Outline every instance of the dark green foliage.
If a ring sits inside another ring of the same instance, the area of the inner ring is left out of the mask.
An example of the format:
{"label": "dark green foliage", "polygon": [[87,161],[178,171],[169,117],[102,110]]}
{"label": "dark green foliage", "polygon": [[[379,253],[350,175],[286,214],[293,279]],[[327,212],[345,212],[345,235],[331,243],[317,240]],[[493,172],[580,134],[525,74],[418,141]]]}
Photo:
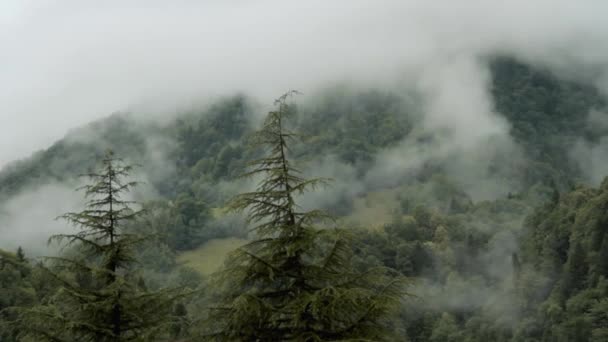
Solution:
{"label": "dark green foliage", "polygon": [[588,271],[588,267],[586,259],[586,253],[580,243],[576,243],[573,248],[570,249],[570,254],[565,269],[565,274],[563,278],[563,293],[567,298],[573,293],[584,288],[585,288]]}
{"label": "dark green foliage", "polygon": [[173,204],[174,208],[174,212],[172,216],[179,220],[177,224],[172,227],[174,231],[172,235],[172,240],[169,245],[177,250],[193,248],[201,244],[200,233],[204,225],[209,218],[209,211],[207,207],[203,202],[185,194],[180,194]]}
{"label": "dark green foliage", "polygon": [[[123,156],[139,156],[146,155],[146,138],[137,132],[143,127],[138,124],[126,113],[116,113],[110,117],[73,131],[64,139],[59,141],[46,150],[37,152],[30,159],[18,161],[8,165],[0,171],[0,196],[9,194],[14,195],[28,186],[42,185],[54,181],[63,181],[70,180],[90,170],[104,154],[104,150],[110,148]],[[158,129],[154,127],[147,127],[148,135],[156,135]]]}
{"label": "dark green foliage", "polygon": [[[504,57],[490,63],[492,93],[496,111],[508,122],[511,135],[522,155],[495,153],[488,161],[487,170],[495,182],[506,185],[504,194],[479,201],[449,170],[452,159],[436,158],[384,185],[369,185],[367,177],[373,166],[385,167],[376,159],[385,150],[407,141],[407,147],[422,150],[436,142],[436,132],[429,132],[422,119],[423,101],[417,101],[416,94],[340,85],[325,89],[296,107],[286,106],[293,129],[302,132],[305,144],[292,144],[287,156],[340,163],[352,171],[346,181],[364,184],[363,189],[347,184],[334,203],[325,203],[324,209],[338,214],[345,222],[368,226],[349,217],[357,212],[359,201],[389,207],[388,215],[374,216],[369,226],[361,227],[352,236],[341,230],[320,230],[321,224],[314,219],[302,225],[309,234],[296,241],[280,237],[287,221],[280,221],[281,228],[231,256],[234,273],[227,273],[226,306],[236,298],[245,303],[242,314],[253,320],[268,312],[267,302],[273,305],[280,300],[253,301],[262,289],[281,290],[271,285],[288,286],[292,280],[287,272],[278,273],[258,259],[260,256],[276,269],[309,245],[315,250],[301,254],[303,268],[322,265],[332,246],[352,245],[352,265],[360,273],[376,266],[391,267],[418,281],[413,289],[421,297],[406,303],[390,328],[397,336],[394,340],[429,341],[606,341],[606,277],[608,277],[608,193],[606,184],[598,189],[573,183],[589,180],[589,168],[570,153],[575,143],[598,144],[607,136],[606,125],[593,125],[588,111],[597,110],[602,122],[607,100],[595,88]],[[107,147],[142,165],[148,182],[160,196],[143,204],[147,214],[137,221],[124,222],[124,233],[138,235],[156,234],[160,243],[135,244],[131,257],[142,261],[117,272],[125,284],[119,286],[124,292],[141,293],[171,284],[213,289],[204,277],[178,262],[181,251],[195,249],[209,239],[247,235],[238,218],[223,216],[221,206],[244,186],[235,179],[245,161],[261,157],[260,151],[245,148],[254,106],[244,95],[222,99],[205,108],[179,114],[179,120],[165,124],[146,122],[122,112],[71,133],[64,139],[28,159],[11,164],[0,171],[0,202],[45,183],[71,181],[78,174],[89,170]],[[38,268],[33,262],[35,251],[7,253],[0,271],[0,306],[32,306],[42,303],[59,316],[72,311],[73,294],[102,290],[108,275],[103,258],[86,255],[89,250],[76,242],[63,257],[74,257],[85,267],[56,260]],[[213,298],[207,293],[193,302],[166,308],[181,319],[165,322],[174,339],[188,339],[190,322],[207,315],[202,308]],[[372,193],[396,192],[384,203],[373,203]],[[309,272],[326,277],[320,287],[334,283],[335,277],[323,274],[322,269]],[[0,326],[0,340],[12,341],[16,337]],[[224,319],[207,327],[221,329],[228,326]],[[2,311],[5,319],[15,319],[14,312]],[[243,206],[257,197],[241,198]],[[295,206],[295,212],[305,216],[306,210]],[[272,253],[280,242],[282,254]],[[345,266],[347,275],[358,274]],[[302,203],[294,192],[293,202]]]}
{"label": "dark green foliage", "polygon": [[181,338],[185,338],[189,336],[189,331],[188,331],[190,324],[188,317],[188,312],[186,307],[183,303],[179,302],[174,306],[173,315],[176,319],[172,324],[170,328],[170,335],[172,339],[177,340]]}
{"label": "dark green foliage", "polygon": [[412,101],[389,92],[385,92],[378,90],[358,91],[347,86],[326,89],[324,93],[319,95],[319,100],[304,108],[299,116],[299,125],[301,132],[305,134],[306,140],[315,143],[306,145],[306,154],[314,155],[320,153],[335,154],[344,162],[358,165],[364,169],[372,161],[374,154],[382,148],[390,146],[398,142],[406,136],[412,130],[412,122],[418,109]]}
{"label": "dark green foliage", "polygon": [[608,234],[605,234],[597,257],[597,275],[608,279]]}
{"label": "dark green foliage", "polygon": [[320,210],[304,211],[295,204],[297,196],[326,183],[325,179],[303,179],[288,157],[290,143],[298,136],[286,128],[286,122],[293,109],[287,102],[291,92],[282,96],[275,102],[277,109],[269,113],[260,131],[255,134],[252,143],[263,148],[266,153],[262,158],[252,161],[245,176],[261,176],[255,191],[239,194],[230,203],[230,210],[247,211],[247,220],[255,225],[256,239],[232,253],[221,276],[224,292],[222,301],[211,309],[205,336],[208,340],[223,341],[299,341],[384,340],[389,335],[386,326],[387,314],[397,306],[404,293],[404,280],[387,268],[371,269],[364,273],[357,273],[350,267],[351,241],[347,232],[339,229],[321,229],[314,226],[317,221],[328,216]]}
{"label": "dark green foliage", "polygon": [[[178,121],[179,163],[191,168],[197,164],[201,164],[196,168],[197,174],[193,176],[199,177],[204,175],[216,178],[222,178],[235,172],[234,168],[227,168],[231,158],[239,154],[238,143],[247,131],[249,126],[246,115],[249,110],[248,100],[243,96],[237,96],[221,101],[213,106],[201,116],[199,120],[193,124],[189,124],[185,121]],[[216,165],[218,160],[220,165]]]}
{"label": "dark green foliage", "polygon": [[549,71],[530,67],[511,58],[496,58],[491,64],[493,77],[492,92],[498,112],[504,115],[511,124],[511,134],[524,148],[530,159],[525,167],[525,181],[529,184],[540,182],[550,183],[554,182],[561,187],[568,186],[574,177],[580,177],[583,171],[571,160],[565,157],[564,152],[572,148],[574,142],[581,138],[593,141],[606,132],[596,131],[586,123],[589,111],[594,109],[599,110],[606,108],[607,102],[597,89],[583,83],[561,80]]}
{"label": "dark green foliage", "polygon": [[[60,241],[67,241],[66,246],[73,247],[78,253],[78,258],[58,257],[49,258],[56,270],[46,269],[59,284],[59,290],[47,299],[44,305],[14,309],[19,316],[14,323],[21,338],[39,341],[122,341],[147,340],[167,326],[171,319],[170,307],[177,293],[173,291],[147,292],[133,275],[134,250],[146,237],[127,232],[124,226],[142,213],[131,208],[132,202],[123,198],[136,183],[126,180],[132,168],[113,156],[109,151],[104,158],[100,170],[88,174],[92,182],[83,187],[88,200],[84,211],[65,214],[61,217],[80,229],[77,233],[56,235],[50,239]],[[64,276],[65,271],[69,271],[68,276]]]}
{"label": "dark green foliage", "polygon": [[[33,277],[32,267],[18,254],[14,254],[0,250],[0,341],[16,341],[16,333],[7,328],[7,322],[13,321],[16,317],[15,313],[5,309],[15,306],[31,306],[38,302],[38,296]],[[23,255],[23,250],[19,248],[21,255]]]}
{"label": "dark green foliage", "polygon": [[429,341],[434,342],[453,342],[462,341],[462,332],[455,320],[450,314],[444,313],[438,321],[436,321],[432,334],[429,339]]}
{"label": "dark green foliage", "polygon": [[26,260],[25,258],[25,254],[22,247],[20,246],[19,246],[16,253],[17,260],[21,262],[25,262]]}
{"label": "dark green foliage", "polygon": [[[541,308],[537,311],[529,311],[530,320],[536,320],[538,325],[536,329],[528,332],[528,337],[542,332],[543,341],[601,341],[605,336],[604,315],[599,313],[605,306],[604,301],[608,293],[608,282],[602,272],[604,260],[599,256],[606,255],[605,246],[596,242],[597,232],[605,229],[608,199],[608,182],[604,181],[599,190],[582,186],[571,192],[562,194],[558,202],[539,209],[527,219],[527,234],[521,237],[525,247],[523,256],[528,265],[534,266],[530,271],[546,278],[545,282],[523,284],[525,290],[536,295],[527,298],[530,308]],[[533,276],[524,273],[524,278]]]}

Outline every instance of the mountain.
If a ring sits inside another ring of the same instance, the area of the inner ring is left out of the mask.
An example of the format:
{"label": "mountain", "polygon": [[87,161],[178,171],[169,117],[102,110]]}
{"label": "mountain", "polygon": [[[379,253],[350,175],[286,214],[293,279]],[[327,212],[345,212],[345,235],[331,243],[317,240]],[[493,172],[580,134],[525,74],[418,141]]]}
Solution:
{"label": "mountain", "polygon": [[[297,113],[290,124],[303,134],[303,143],[292,149],[304,173],[334,178],[333,188],[301,198],[305,206],[320,206],[338,216],[338,222],[357,232],[356,263],[362,268],[377,265],[389,266],[415,280],[411,291],[421,299],[406,302],[394,327],[411,341],[599,341],[608,339],[608,285],[607,182],[600,182],[608,171],[608,163],[604,163],[608,130],[608,99],[592,86],[507,57],[488,59],[493,110],[504,124],[504,131],[483,137],[473,145],[463,145],[443,130],[433,128],[424,120],[425,104],[414,89],[379,90],[340,84],[297,99]],[[209,241],[216,246],[217,240],[246,241],[247,231],[240,220],[221,211],[228,198],[252,185],[238,177],[245,163],[260,152],[247,148],[247,138],[259,123],[260,105],[243,94],[221,99],[208,106],[176,114],[174,120],[162,123],[130,113],[119,113],[74,130],[47,149],[9,165],[0,172],[0,203],[7,203],[24,193],[34,193],[46,184],[76,184],[78,176],[93,168],[106,149],[139,166],[136,177],[145,180],[147,190],[134,195],[150,213],[146,224],[133,229],[149,229],[161,236],[161,245],[139,252],[151,287],[174,283],[196,287],[205,282],[188,261],[200,262],[196,253],[208,253]],[[43,294],[45,289],[25,278],[28,291]],[[5,207],[3,215],[13,215]]]}

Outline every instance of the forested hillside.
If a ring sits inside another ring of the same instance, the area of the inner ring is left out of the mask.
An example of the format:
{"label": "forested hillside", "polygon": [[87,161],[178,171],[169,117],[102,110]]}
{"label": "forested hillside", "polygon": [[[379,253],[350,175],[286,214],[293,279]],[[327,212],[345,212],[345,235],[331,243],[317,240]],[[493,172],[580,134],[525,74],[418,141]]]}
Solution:
{"label": "forested hillside", "polygon": [[[259,148],[250,148],[251,136],[265,125],[260,110],[266,107],[243,95],[224,98],[203,107],[177,113],[174,120],[161,122],[128,113],[118,113],[75,130],[48,148],[0,170],[0,225],[14,213],[2,204],[52,183],[72,187],[81,185],[78,175],[94,171],[108,149],[135,166],[128,176],[143,181],[128,196],[144,209],[138,217],[125,223],[128,234],[151,237],[135,244],[126,260],[135,261],[124,281],[133,285],[133,293],[171,293],[172,303],[162,330],[148,340],[171,341],[285,339],[308,341],[353,339],[427,341],[608,341],[608,182],[602,180],[608,173],[608,166],[599,161],[608,132],[608,100],[592,86],[556,76],[549,71],[505,57],[488,60],[495,111],[509,131],[466,150],[444,148],[446,136],[424,124],[424,105],[415,90],[377,89],[338,84],[315,93],[296,96],[293,103],[279,103],[279,112],[285,110],[285,125],[299,134],[288,149],[301,191],[282,193],[280,200],[290,204],[272,218],[276,228],[253,233],[244,216],[230,211],[230,198],[255,190],[258,179],[240,178],[250,161],[265,157]],[[84,253],[78,248],[56,249],[0,251],[0,341],[32,341],[50,336],[22,334],[23,308],[52,308],[66,293],[62,278],[96,291],[96,280],[111,287],[115,280],[109,282],[59,266],[60,262],[38,258],[49,253],[72,259]],[[282,298],[283,285],[291,281],[292,272],[305,273],[318,288],[312,290],[299,283],[296,305]],[[309,269],[299,264],[284,269],[267,265],[268,259],[285,264],[303,248],[317,247],[320,251],[303,257],[325,266]],[[383,307],[369,322],[349,317],[334,321],[334,315],[346,316],[346,306],[354,312],[369,304],[362,298],[379,300],[371,306]],[[408,284],[389,297],[362,276],[372,271],[384,283]],[[317,214],[316,208],[332,215],[336,220],[321,223],[312,218],[300,232],[293,217]],[[264,311],[273,306],[306,312],[300,316],[278,315]],[[332,178],[328,185],[308,190],[306,178]],[[247,198],[241,209],[278,199],[271,197]],[[215,315],[211,309],[220,301],[235,316]],[[223,257],[236,243],[243,246],[222,266]],[[360,274],[357,285],[340,283],[336,273],[345,279]],[[273,250],[278,242],[286,248],[285,255]],[[267,300],[257,287],[277,296]],[[334,260],[332,246],[345,255]],[[337,237],[323,234],[334,225]],[[256,263],[243,256],[267,258]],[[82,260],[94,264],[97,260],[89,255]],[[257,164],[263,171],[275,164]],[[282,329],[292,331],[284,335],[273,335]],[[337,306],[326,311],[320,303]],[[251,298],[239,297],[247,288]],[[228,286],[217,279],[228,277]],[[333,302],[344,300],[343,309]]]}

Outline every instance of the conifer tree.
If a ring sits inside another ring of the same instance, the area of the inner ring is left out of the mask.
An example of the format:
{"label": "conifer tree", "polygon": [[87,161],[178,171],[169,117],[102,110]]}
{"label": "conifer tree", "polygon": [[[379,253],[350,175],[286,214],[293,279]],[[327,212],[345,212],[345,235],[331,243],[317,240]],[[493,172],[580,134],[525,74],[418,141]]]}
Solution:
{"label": "conifer tree", "polygon": [[299,136],[286,128],[286,121],[294,109],[287,99],[296,92],[288,92],[275,101],[276,109],[268,113],[261,130],[254,135],[252,145],[263,148],[264,156],[247,164],[249,168],[244,176],[261,178],[255,190],[236,196],[229,204],[230,209],[238,212],[245,211],[257,239],[231,253],[219,278],[223,291],[218,304],[212,308],[205,326],[205,339],[213,341],[297,341],[390,340],[386,325],[390,312],[398,306],[405,292],[405,280],[391,269],[377,268],[361,273],[354,271],[349,262],[354,253],[351,247],[351,237],[346,230],[319,228],[319,221],[329,217],[321,210],[304,210],[297,205],[297,196],[326,184],[328,179],[304,179],[289,157],[289,146]]}
{"label": "conifer tree", "polygon": [[149,292],[139,286],[137,277],[131,274],[134,258],[134,249],[147,238],[129,233],[125,228],[125,224],[139,216],[143,211],[131,209],[133,202],[123,199],[124,195],[138,183],[126,180],[133,167],[125,164],[109,150],[102,161],[102,167],[99,171],[88,174],[91,183],[82,187],[87,198],[86,207],[82,212],[71,212],[60,216],[79,229],[76,233],[55,235],[49,240],[63,242],[65,247],[71,247],[78,257],[56,257],[48,258],[54,269],[46,268],[60,285],[60,290],[44,305],[26,309],[17,309],[20,319],[15,323],[22,339],[40,341],[123,341],[148,340],[171,323],[172,302],[178,294],[175,290]]}
{"label": "conifer tree", "polygon": [[17,249],[16,254],[17,259],[21,262],[24,262],[26,260],[24,251],[22,247],[20,245]]}
{"label": "conifer tree", "polygon": [[6,309],[16,305],[29,306],[33,305],[36,301],[36,291],[31,282],[31,265],[17,255],[0,249],[0,341],[5,342],[17,341],[15,332],[8,328],[10,324],[16,317],[15,313],[9,312],[11,311]]}

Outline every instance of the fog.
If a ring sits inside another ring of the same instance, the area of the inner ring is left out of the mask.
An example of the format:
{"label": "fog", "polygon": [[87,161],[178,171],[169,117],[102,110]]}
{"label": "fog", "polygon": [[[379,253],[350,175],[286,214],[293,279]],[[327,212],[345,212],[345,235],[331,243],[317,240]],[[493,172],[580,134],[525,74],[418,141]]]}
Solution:
{"label": "fog", "polygon": [[[490,77],[485,57],[505,53],[569,78],[584,79],[608,93],[608,24],[603,14],[608,12],[608,2],[591,1],[584,4],[565,1],[460,1],[452,7],[441,1],[386,0],[310,1],[297,3],[272,0],[261,1],[111,0],[102,2],[67,0],[4,0],[0,5],[0,166],[44,148],[74,128],[117,111],[128,111],[157,120],[170,120],[179,109],[241,91],[261,103],[270,103],[276,96],[293,87],[308,95],[335,81],[416,93],[423,101],[423,127],[400,144],[377,155],[374,167],[361,179],[355,180],[351,166],[339,164],[330,156],[312,163],[321,176],[344,176],[332,191],[310,197],[306,202],[329,204],[374,188],[394,186],[403,177],[431,159],[451,159],[449,174],[466,187],[474,200],[492,198],[513,188],[514,184],[502,184],[482,174],[492,154],[515,156],[520,152],[508,134],[509,125],[495,110],[489,91]],[[71,191],[59,208],[45,206],[47,193],[55,197],[68,186],[63,184],[30,190],[37,195],[26,193],[2,206],[7,214],[26,197],[50,219],[77,202]],[[597,183],[605,173],[606,145],[604,140],[593,146],[581,141],[570,151],[580,163],[590,166],[587,177]],[[164,147],[173,143],[153,140],[148,141],[154,173],[142,177],[155,178],[171,172],[163,161]],[[11,246],[43,234],[22,227],[18,236],[10,237]],[[412,145],[411,140],[431,131],[437,139],[433,145]],[[21,227],[29,218],[12,215],[2,226]],[[604,115],[589,113],[590,126],[605,121]],[[80,137],[94,139],[94,131]]]}
{"label": "fog", "polygon": [[163,119],[176,108],[242,90],[266,103],[287,89],[296,88],[306,93],[330,81],[341,80],[390,87],[411,83],[429,97],[428,125],[442,130],[462,149],[492,135],[504,134],[506,126],[493,112],[487,89],[487,70],[482,57],[498,53],[508,53],[530,62],[549,67],[567,77],[587,77],[599,86],[607,86],[608,26],[603,14],[608,12],[608,3],[601,1],[578,2],[562,1],[462,1],[450,6],[441,1],[326,1],[314,0],[298,3],[270,0],[263,1],[111,0],[102,2],[75,0],[51,1],[4,0],[0,6],[0,76],[0,165],[45,147],[65,134],[67,130],[118,110],[128,110]]}
{"label": "fog", "polygon": [[[305,95],[296,99],[304,110],[314,107],[317,97],[336,83],[352,90],[376,88],[410,98],[419,106],[413,130],[400,142],[375,154],[364,172],[330,154],[305,162],[304,175],[333,178],[329,187],[297,197],[303,208],[340,209],[338,225],[376,227],[391,222],[402,205],[400,195],[410,190],[421,198],[427,196],[415,177],[427,164],[439,161],[446,174],[473,202],[504,197],[522,190],[512,173],[524,157],[520,146],[509,135],[509,123],[496,111],[491,92],[490,56],[508,55],[566,79],[583,80],[608,96],[608,1],[522,0],[503,1],[465,0],[451,3],[437,0],[311,0],[296,2],[272,0],[104,0],[4,0],[0,4],[0,167],[46,147],[70,132],[68,143],[92,143],[97,149],[113,145],[96,126],[74,129],[116,112],[131,113],[136,130],[151,123],[170,122],[182,109],[201,108],[224,96],[244,93],[260,116],[275,98],[289,89],[297,89]],[[420,305],[438,312],[479,310],[510,327],[520,318],[515,294],[512,255],[518,251],[519,217],[513,217],[513,231],[493,223],[466,223],[493,234],[484,251],[474,259],[473,271],[488,276],[490,284],[481,276],[461,276],[452,272],[444,282],[423,279],[411,287],[411,293],[425,299]],[[0,204],[0,249],[14,250],[21,245],[32,257],[56,252],[45,244],[50,235],[75,229],[54,218],[66,212],[80,210],[84,203],[81,192],[74,191],[81,181],[64,182],[40,180]],[[178,177],[175,165],[167,162],[178,146],[170,137],[148,134],[135,178],[146,183],[132,194],[136,200],[157,198],[160,194],[149,184]],[[580,137],[565,154],[580,165],[586,180],[597,185],[608,172],[608,136],[591,141]],[[211,186],[202,179],[192,187],[196,197],[211,201],[254,187],[258,179],[222,181]],[[212,224],[227,235],[244,235],[241,216],[216,217]],[[589,130],[606,131],[608,113],[593,109],[586,117]],[[201,249],[217,256],[202,266],[214,266],[228,246],[214,240]],[[463,251],[447,248],[439,256],[449,261]],[[184,254],[181,261],[192,264],[200,262]],[[500,166],[489,175],[488,165]]]}
{"label": "fog", "polygon": [[[67,212],[77,211],[84,205],[83,194],[75,192],[73,188],[76,184],[58,184],[54,183],[37,187],[12,198],[0,207],[0,242],[1,248],[13,251],[22,246],[30,253],[38,254],[49,249],[47,243],[50,236],[61,232],[75,232],[64,220],[54,220],[60,215]],[[27,207],[27,215],[23,212]],[[52,250],[58,246],[51,246]]]}

